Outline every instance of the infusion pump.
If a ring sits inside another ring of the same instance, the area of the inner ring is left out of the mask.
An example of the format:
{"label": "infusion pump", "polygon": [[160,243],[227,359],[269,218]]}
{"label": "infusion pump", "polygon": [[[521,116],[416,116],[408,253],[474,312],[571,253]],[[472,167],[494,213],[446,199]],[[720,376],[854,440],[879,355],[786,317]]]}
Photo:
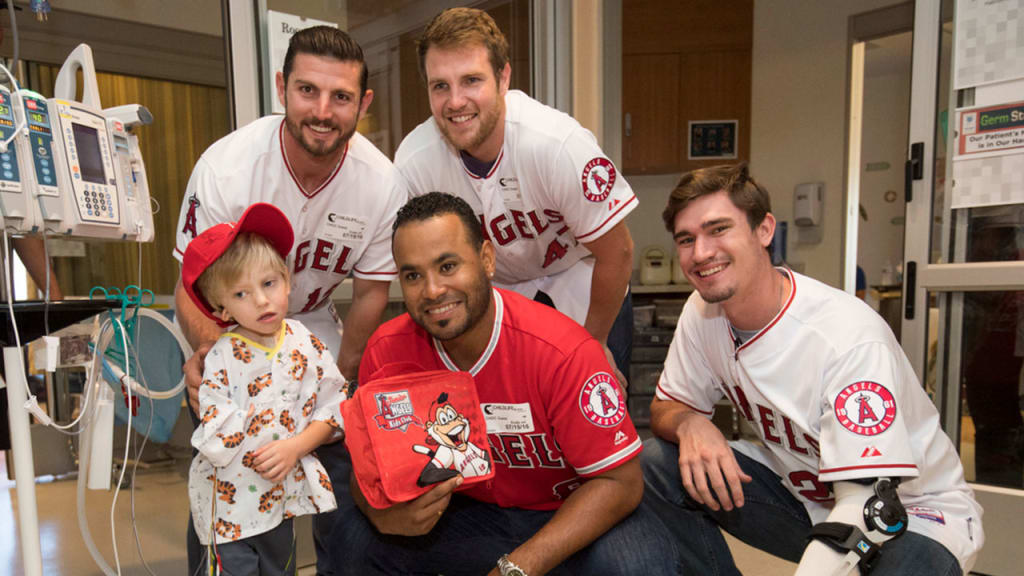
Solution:
{"label": "infusion pump", "polygon": [[[7,121],[11,122],[10,132],[25,125],[6,154],[0,154],[0,197],[5,227],[16,232],[40,232],[48,235],[121,240],[151,241],[154,235],[148,183],[137,137],[131,130],[136,125],[149,123],[153,118],[143,106],[131,105],[103,110],[100,106],[91,49],[82,43],[69,56],[58,75],[54,98],[47,99],[36,93],[23,89],[13,96],[0,86],[0,132],[9,135]],[[79,69],[84,81],[82,102],[75,101]],[[9,163],[13,170],[4,170]]]}
{"label": "infusion pump", "polygon": [[[36,231],[39,227],[38,212],[33,195],[31,178],[25,178],[25,159],[28,153],[24,137],[19,135],[14,138],[5,150],[0,151],[0,211],[4,228],[15,233]],[[0,86],[0,139],[7,141],[15,132],[18,124],[15,112],[16,108],[11,93],[7,88]]]}

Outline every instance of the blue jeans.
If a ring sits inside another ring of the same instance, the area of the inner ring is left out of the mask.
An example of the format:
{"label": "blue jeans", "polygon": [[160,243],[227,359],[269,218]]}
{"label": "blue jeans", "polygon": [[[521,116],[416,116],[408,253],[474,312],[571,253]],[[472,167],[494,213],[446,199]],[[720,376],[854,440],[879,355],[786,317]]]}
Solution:
{"label": "blue jeans", "polygon": [[[478,576],[489,572],[502,554],[508,553],[531,537],[554,515],[555,511],[537,511],[514,508],[504,508],[455,494],[442,518],[428,535],[417,537],[388,536],[379,534],[357,508],[336,527],[333,547],[342,574],[354,576],[383,575],[413,575]],[[632,575],[655,576],[681,574],[678,553],[664,527],[645,502],[633,513],[585,548],[551,571],[551,575],[624,576]]]}
{"label": "blue jeans", "polygon": [[[687,573],[717,576],[739,574],[721,530],[758,549],[793,562],[798,562],[807,544],[811,521],[803,505],[789,492],[775,473],[765,466],[734,450],[734,454],[741,469],[753,478],[753,482],[743,485],[745,505],[728,513],[722,509],[716,512],[692,500],[683,488],[678,463],[678,446],[658,438],[652,438],[646,441],[641,455],[645,482],[645,497],[650,499],[653,508],[673,535],[682,555],[683,564]],[[902,536],[883,544],[881,557],[871,572],[872,576],[962,576],[957,559],[941,544],[922,535],[908,532]]]}
{"label": "blue jeans", "polygon": [[313,519],[313,536],[316,555],[317,576],[336,576],[344,573],[342,569],[348,560],[345,556],[339,553],[338,539],[340,531],[339,525],[343,524],[353,513],[361,516],[349,492],[349,481],[352,468],[349,454],[343,442],[322,445],[316,449],[316,455],[325,468],[330,479],[337,504],[337,510],[315,515]]}

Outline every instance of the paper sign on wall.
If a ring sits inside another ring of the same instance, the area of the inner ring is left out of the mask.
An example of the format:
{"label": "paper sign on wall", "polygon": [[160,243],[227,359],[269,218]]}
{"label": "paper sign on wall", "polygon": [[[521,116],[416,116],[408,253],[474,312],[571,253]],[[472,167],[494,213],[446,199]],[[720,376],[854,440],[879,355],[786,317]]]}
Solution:
{"label": "paper sign on wall", "polygon": [[1024,102],[1014,103],[963,111],[960,116],[960,124],[958,144],[958,154],[963,155],[990,152],[1000,152],[1024,147]]}
{"label": "paper sign on wall", "polygon": [[285,109],[278,99],[276,87],[276,73],[282,71],[285,57],[292,35],[303,29],[319,25],[324,25],[337,28],[338,23],[307,18],[296,15],[267,10],[267,33],[270,64],[270,72],[269,77],[271,98],[273,105],[272,109],[274,113],[284,113]]}
{"label": "paper sign on wall", "polygon": [[952,209],[959,209],[1024,203],[1024,101],[966,109],[957,112],[957,139],[953,164]]}

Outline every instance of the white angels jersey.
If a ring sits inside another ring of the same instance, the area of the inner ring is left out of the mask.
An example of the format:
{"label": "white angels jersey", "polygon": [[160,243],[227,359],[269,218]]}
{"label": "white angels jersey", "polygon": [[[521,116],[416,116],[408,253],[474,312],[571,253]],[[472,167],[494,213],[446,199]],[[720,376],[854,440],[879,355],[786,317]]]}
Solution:
{"label": "white angels jersey", "polygon": [[898,493],[909,514],[909,530],[937,540],[956,556],[966,574],[983,542],[982,511],[965,482],[962,467],[952,444],[940,427],[938,414],[919,382],[901,348],[882,318],[859,299],[790,270],[780,270],[791,278],[792,293],[777,317],[748,341],[738,346],[720,304],[707,304],[696,291],[688,299],[676,329],[656,393],[659,399],[678,401],[708,416],[724,394],[758,433],[763,446],[743,441],[732,443],[733,448],[771,468],[789,491],[805,505],[812,523],[824,521],[835,502],[829,483],[860,478],[903,477]]}
{"label": "white angels jersey", "polygon": [[397,276],[390,249],[391,227],[398,209],[405,203],[407,196],[391,162],[359,133],[353,135],[333,175],[316,190],[304,191],[299,185],[283,152],[284,116],[267,116],[245,126],[217,141],[204,152],[193,170],[179,215],[174,255],[180,262],[189,241],[214,224],[236,221],[251,204],[261,202],[273,204],[287,216],[293,228],[295,241],[287,260],[291,274],[291,291],[288,311],[290,316],[317,310],[319,314],[299,316],[337,354],[340,339],[336,330],[324,330],[325,319],[333,324],[327,304],[334,289],[351,272],[355,277],[389,282]]}
{"label": "white angels jersey", "polygon": [[331,484],[325,469],[313,453],[303,456],[282,482],[275,484],[261,476],[253,466],[254,452],[269,443],[298,435],[313,421],[323,421],[339,431],[342,427],[341,405],[345,400],[344,381],[332,356],[323,343],[299,322],[285,320],[275,348],[270,349],[231,331],[221,335],[206,357],[202,384],[199,389],[200,423],[192,435],[192,444],[198,451],[190,467],[189,494],[194,527],[201,543],[207,546],[214,538],[220,543],[251,537],[271,530],[287,518],[333,510],[336,506]]}
{"label": "white angels jersey", "polygon": [[570,116],[542,104],[513,89],[507,93],[503,148],[489,174],[483,179],[467,171],[458,152],[443,138],[433,117],[418,126],[402,142],[395,156],[395,164],[413,197],[437,190],[457,195],[469,203],[481,221],[485,236],[491,240],[497,252],[496,285],[514,290],[532,298],[539,289],[551,296],[556,308],[582,324],[588,311],[593,259],[583,244],[596,240],[621,221],[637,206],[637,199],[627,182],[599,147],[593,135]]}

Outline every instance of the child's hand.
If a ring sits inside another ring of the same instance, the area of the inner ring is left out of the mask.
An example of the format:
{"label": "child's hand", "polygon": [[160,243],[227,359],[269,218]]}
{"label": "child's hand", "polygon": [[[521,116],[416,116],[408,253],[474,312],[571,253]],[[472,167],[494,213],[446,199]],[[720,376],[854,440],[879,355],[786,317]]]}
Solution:
{"label": "child's hand", "polygon": [[255,411],[255,406],[254,404],[250,404],[248,411],[245,418],[246,421],[249,421],[253,415]]}
{"label": "child's hand", "polygon": [[254,458],[254,469],[264,478],[271,482],[276,483],[282,482],[288,474],[294,467],[303,454],[294,438],[273,441],[255,451]]}

